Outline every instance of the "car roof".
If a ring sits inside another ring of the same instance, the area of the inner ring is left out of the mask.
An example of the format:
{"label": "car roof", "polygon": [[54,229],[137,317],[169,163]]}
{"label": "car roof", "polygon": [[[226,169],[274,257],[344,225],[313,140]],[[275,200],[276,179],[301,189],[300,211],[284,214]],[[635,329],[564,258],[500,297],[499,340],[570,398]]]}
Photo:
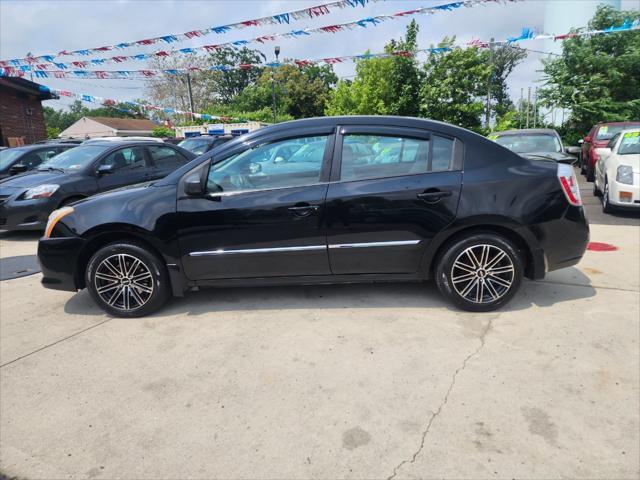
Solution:
{"label": "car roof", "polygon": [[601,122],[596,124],[595,126],[598,127],[606,125],[640,125],[640,121],[618,121],[614,122]]}
{"label": "car roof", "polygon": [[116,142],[107,140],[99,141],[97,140],[90,143],[79,145],[82,146],[101,146],[118,147],[136,145],[151,145],[155,146],[162,145],[172,145],[164,142],[159,142],[151,140],[125,140]]}
{"label": "car roof", "polygon": [[73,148],[78,146],[77,144],[59,143],[45,143],[41,144],[36,144],[24,145],[13,147],[9,147],[10,150],[19,149],[23,151],[27,151],[39,149],[45,149],[53,147],[60,147],[60,146],[64,147]]}
{"label": "car roof", "polygon": [[553,129],[541,128],[536,128],[534,129],[514,129],[498,132],[492,132],[492,135],[502,136],[506,135],[529,134],[547,134],[558,135],[557,131]]}

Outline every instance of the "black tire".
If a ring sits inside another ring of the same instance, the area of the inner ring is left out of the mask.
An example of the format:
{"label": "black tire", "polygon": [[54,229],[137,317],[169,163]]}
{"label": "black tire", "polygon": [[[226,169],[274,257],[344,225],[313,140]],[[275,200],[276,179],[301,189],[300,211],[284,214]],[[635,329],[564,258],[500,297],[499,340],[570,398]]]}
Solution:
{"label": "black tire", "polygon": [[593,168],[588,166],[586,168],[586,180],[589,182],[593,182],[595,178],[595,173]]}
{"label": "black tire", "polygon": [[[455,239],[448,244],[440,257],[436,266],[436,283],[441,294],[461,309],[476,312],[485,312],[499,309],[510,301],[518,290],[520,286],[524,272],[523,261],[515,245],[505,237],[489,232],[484,233],[475,233]],[[479,252],[488,259],[484,265],[491,267],[486,270],[478,266],[483,262],[474,262],[467,254],[470,248],[476,257]],[[491,261],[504,252],[504,256],[495,266],[491,266]],[[468,266],[467,260],[473,265],[471,271],[465,268],[461,271],[461,265]],[[471,286],[468,294],[463,295],[470,284],[476,280],[476,287]],[[490,274],[489,270],[496,272],[500,270],[506,270],[502,273]],[[459,279],[471,275],[468,281]],[[513,267],[510,272],[506,271],[509,266]],[[489,253],[485,254],[485,247]],[[478,296],[482,297],[478,303]],[[469,297],[476,297],[472,301]]]}
{"label": "black tire", "polygon": [[593,191],[593,195],[596,197],[600,197],[602,193],[599,189],[594,180]]}
{"label": "black tire", "polygon": [[580,173],[583,175],[586,175],[586,168],[584,163],[582,159],[582,155],[580,155],[579,160],[580,169]]}
{"label": "black tire", "polygon": [[[169,279],[165,264],[156,255],[143,245],[133,241],[122,241],[109,244],[96,251],[89,261],[86,273],[86,285],[93,299],[104,311],[113,316],[129,318],[145,316],[157,311],[170,297]],[[125,274],[118,278],[118,272]],[[112,300],[111,295],[117,295]],[[123,264],[118,263],[122,260]]]}
{"label": "black tire", "polygon": [[605,178],[605,183],[604,190],[601,197],[602,207],[603,213],[610,214],[614,212],[615,208],[610,204],[609,197],[609,192],[608,179]]}

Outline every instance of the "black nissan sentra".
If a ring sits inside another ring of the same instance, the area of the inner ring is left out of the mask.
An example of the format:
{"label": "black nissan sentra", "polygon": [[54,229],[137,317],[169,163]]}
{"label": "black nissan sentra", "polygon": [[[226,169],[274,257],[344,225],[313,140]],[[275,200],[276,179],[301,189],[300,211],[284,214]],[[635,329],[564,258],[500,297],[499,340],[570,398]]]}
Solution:
{"label": "black nissan sentra", "polygon": [[548,271],[575,265],[583,255],[590,235],[572,166],[551,161],[527,159],[473,132],[439,122],[399,117],[333,117],[302,120],[275,125],[240,137],[210,151],[156,183],[93,197],[52,212],[38,250],[45,287],[73,291],[87,287],[95,301],[110,314],[127,317],[143,316],[157,310],[171,295],[182,296],[190,287],[435,280],[442,294],[463,310],[488,311],[504,306],[516,293],[523,277],[541,280]]}
{"label": "black nissan sentra", "polygon": [[88,145],[81,145],[67,150],[40,164],[36,169],[0,181],[0,228],[10,230],[41,230],[45,228],[49,214],[55,209],[97,193],[129,185],[161,178],[193,159],[197,155],[175,146],[151,141],[129,141],[124,139],[120,142],[106,141],[95,141]]}

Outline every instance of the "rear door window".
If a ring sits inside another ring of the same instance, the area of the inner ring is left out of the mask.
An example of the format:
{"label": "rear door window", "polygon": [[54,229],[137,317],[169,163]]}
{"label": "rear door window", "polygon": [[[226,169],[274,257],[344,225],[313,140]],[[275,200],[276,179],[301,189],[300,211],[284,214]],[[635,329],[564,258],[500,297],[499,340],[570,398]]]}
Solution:
{"label": "rear door window", "polygon": [[140,146],[130,147],[117,150],[110,154],[100,161],[100,165],[113,165],[115,172],[124,172],[134,170],[147,168],[148,166],[144,153],[144,149]]}
{"label": "rear door window", "polygon": [[147,146],[148,150],[151,156],[153,162],[156,167],[161,170],[174,170],[188,162],[187,158],[172,148],[167,146]]}
{"label": "rear door window", "polygon": [[340,172],[340,180],[347,181],[370,179],[448,171],[452,169],[454,140],[432,134],[431,138],[413,138],[398,136],[349,133],[343,136],[342,155],[342,160]]}

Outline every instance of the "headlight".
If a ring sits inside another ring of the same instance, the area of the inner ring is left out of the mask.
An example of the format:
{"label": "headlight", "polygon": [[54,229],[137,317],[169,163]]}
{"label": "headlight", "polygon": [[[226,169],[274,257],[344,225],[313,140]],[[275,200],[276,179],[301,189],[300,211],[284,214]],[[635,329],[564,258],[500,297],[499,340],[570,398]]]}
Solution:
{"label": "headlight", "polygon": [[69,214],[74,212],[74,208],[70,206],[66,206],[68,207],[63,207],[59,209],[55,210],[49,215],[47,224],[45,230],[44,238],[50,238],[51,232],[52,234],[53,229],[60,219]]}
{"label": "headlight", "polygon": [[28,189],[23,195],[22,199],[26,200],[44,198],[48,198],[56,192],[60,185],[52,184],[45,184],[39,186]]}
{"label": "headlight", "polygon": [[633,185],[633,170],[631,166],[625,165],[621,165],[617,167],[616,181],[625,184]]}

